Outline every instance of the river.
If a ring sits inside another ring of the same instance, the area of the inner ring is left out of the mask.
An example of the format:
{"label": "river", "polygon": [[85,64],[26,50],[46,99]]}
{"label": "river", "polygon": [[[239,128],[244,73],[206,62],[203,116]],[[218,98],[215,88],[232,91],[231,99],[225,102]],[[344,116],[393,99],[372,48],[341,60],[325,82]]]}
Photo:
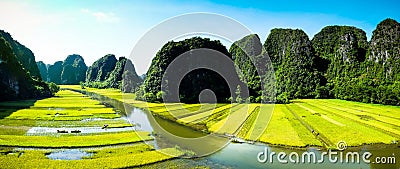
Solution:
{"label": "river", "polygon": [[[376,164],[385,160],[387,163],[391,160],[398,160],[400,156],[400,149],[398,145],[368,145],[360,147],[350,148],[342,152],[331,152],[325,149],[311,147],[306,149],[298,149],[270,146],[266,144],[258,143],[254,144],[242,143],[232,143],[226,138],[214,135],[207,135],[201,132],[193,130],[190,128],[158,117],[154,117],[149,113],[121,102],[95,93],[87,92],[82,92],[93,98],[106,103],[126,114],[127,118],[138,126],[137,130],[142,130],[152,132],[155,136],[155,140],[151,142],[156,148],[162,148],[171,147],[178,145],[182,148],[191,150],[197,154],[201,154],[201,157],[189,159],[179,159],[152,165],[155,167],[165,167],[163,163],[176,163],[177,166],[188,166],[205,165],[214,168],[305,168],[309,169],[318,168],[331,169],[335,168],[372,169],[400,169],[400,162],[394,161],[394,164]],[[287,155],[282,158],[283,162],[278,161],[278,153]],[[311,155],[311,160],[309,163],[307,154],[315,154],[315,161]],[[358,162],[356,157],[354,163],[351,154],[358,154]],[[197,140],[192,138],[206,138],[207,142],[203,142],[206,140]],[[370,154],[369,158],[363,160],[363,156]],[[272,160],[264,156],[270,157],[274,153]],[[306,154],[304,161],[302,158],[304,154]],[[296,153],[299,157],[297,161],[296,157]],[[297,162],[290,161],[291,158]],[[350,162],[345,162],[347,158]],[[380,161],[376,160],[378,156]]]}

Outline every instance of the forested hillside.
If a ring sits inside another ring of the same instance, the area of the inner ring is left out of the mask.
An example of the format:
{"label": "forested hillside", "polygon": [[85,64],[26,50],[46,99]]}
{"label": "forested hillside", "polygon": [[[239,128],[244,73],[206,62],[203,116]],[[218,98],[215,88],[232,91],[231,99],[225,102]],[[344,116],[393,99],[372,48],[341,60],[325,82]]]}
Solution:
{"label": "forested hillside", "polygon": [[[264,56],[270,56],[275,73],[276,81],[276,96],[274,100],[280,103],[288,103],[291,99],[302,98],[333,98],[363,102],[399,105],[400,99],[400,27],[398,21],[387,19],[378,24],[373,33],[371,41],[367,41],[366,33],[359,28],[348,26],[326,26],[310,40],[306,33],[299,29],[272,29],[265,42],[261,47],[260,37],[254,34],[249,35],[233,43],[226,55],[232,58],[235,64],[241,71],[239,75],[241,80],[249,89],[251,102],[258,102],[267,96],[262,96],[261,81],[266,79],[257,73],[256,67],[268,63]],[[217,41],[210,43],[205,39],[196,37],[178,42],[169,42],[162,47],[153,60],[143,87],[139,97],[143,95],[148,101],[161,101],[161,96],[166,93],[161,93],[161,79],[166,68],[171,61],[184,52],[199,48],[215,49],[225,53],[224,47]],[[193,88],[189,95],[185,89],[181,90],[181,100],[195,102],[200,89],[213,88],[214,83],[204,87],[198,80],[205,80],[212,83],[219,81],[222,87],[224,80],[217,76],[194,80],[190,75],[191,82],[183,80],[181,86]],[[214,87],[217,91],[222,90]],[[225,93],[224,97],[229,97]],[[265,53],[262,49],[263,45]]]}
{"label": "forested hillside", "polygon": [[[351,26],[326,26],[310,40],[306,33],[299,29],[272,29],[263,45],[258,35],[254,34],[249,35],[233,43],[228,51],[219,41],[206,38],[195,37],[177,42],[170,41],[161,48],[153,59],[150,67],[145,76],[145,82],[137,75],[133,63],[125,57],[116,58],[113,54],[106,55],[95,62],[88,69],[81,55],[70,55],[63,61],[56,62],[52,65],[47,65],[42,62],[35,63],[34,55],[28,48],[13,40],[7,32],[0,31],[1,38],[3,39],[1,65],[6,68],[6,60],[15,60],[7,62],[7,67],[14,63],[15,71],[11,72],[3,68],[2,84],[7,90],[3,91],[14,98],[20,98],[20,90],[29,89],[35,91],[34,96],[45,95],[48,90],[41,79],[58,84],[78,84],[83,81],[86,86],[98,88],[118,88],[126,92],[137,92],[137,99],[152,101],[162,101],[162,96],[168,96],[168,82],[161,82],[165,72],[169,64],[180,55],[195,49],[204,48],[212,49],[220,52],[231,58],[238,71],[240,80],[234,90],[229,89],[226,80],[219,74],[213,71],[205,69],[197,69],[185,75],[179,86],[179,97],[180,101],[189,103],[198,102],[200,92],[207,88],[215,92],[218,102],[237,101],[249,101],[253,102],[268,101],[275,101],[279,103],[288,103],[291,99],[302,98],[333,98],[363,102],[400,105],[400,24],[392,19],[385,19],[377,25],[376,29],[372,33],[372,38],[368,42],[365,31]],[[270,60],[272,64],[277,84],[270,91],[266,85],[267,77],[263,74],[267,69]],[[249,88],[249,97],[236,99],[244,88]],[[19,79],[10,80],[13,73],[17,73]],[[161,91],[161,83],[166,83],[166,91]],[[276,89],[276,96],[268,93]],[[26,84],[25,89],[20,89],[22,84]],[[36,88],[28,87],[33,83]],[[186,65],[185,69],[192,65]]]}
{"label": "forested hillside", "polygon": [[13,39],[9,33],[5,32],[2,30],[0,30],[0,36],[4,38],[6,42],[8,42],[19,63],[23,65],[22,66],[32,77],[37,78],[41,78],[41,77],[40,73],[36,64],[35,57],[32,51],[28,48],[21,44],[17,41]]}
{"label": "forested hillside", "polygon": [[117,60],[114,54],[109,54],[94,62],[93,66],[90,66],[87,72],[85,85],[90,87],[101,88],[116,88],[120,89],[124,92],[135,92],[138,88],[142,81],[136,73],[133,63],[128,59],[124,57],[121,57]]}
{"label": "forested hillside", "polygon": [[329,62],[321,62],[321,67],[328,67],[323,72],[327,81],[324,88],[329,93],[328,98],[335,98],[370,103],[376,103],[398,105],[400,102],[400,76],[399,72],[400,66],[400,27],[397,21],[391,19],[387,19],[378,24],[373,32],[371,41],[367,43],[366,33],[362,30],[354,27],[344,26],[329,26],[322,29],[312,40],[317,56]]}
{"label": "forested hillside", "polygon": [[0,96],[0,101],[11,100],[26,99],[30,99],[48,97],[52,95],[48,85],[41,80],[40,74],[37,67],[33,53],[27,48],[16,41],[14,41],[10,35],[4,31],[0,30]]}
{"label": "forested hillside", "polygon": [[315,51],[316,57],[321,61],[316,65],[325,76],[324,76],[322,81],[327,83],[321,83],[321,86],[325,86],[323,98],[333,98],[348,99],[356,97],[349,94],[354,90],[350,88],[355,85],[348,86],[351,80],[360,76],[363,72],[362,64],[365,60],[365,56],[368,45],[366,34],[364,31],[355,27],[345,26],[327,26],[314,36],[312,41]]}
{"label": "forested hillside", "polygon": [[[82,56],[75,54],[67,56],[67,58],[63,61],[58,61],[53,64],[48,66],[47,70],[44,70],[46,66],[44,67],[42,63],[38,62],[37,64],[39,65],[41,72],[43,72],[41,77],[47,77],[45,80],[49,82],[52,82],[56,84],[78,84],[85,81],[87,67]],[[43,73],[47,73],[48,74],[44,75]]]}
{"label": "forested hillside", "polygon": [[62,65],[63,66],[63,70],[61,74],[61,83],[64,84],[78,84],[81,82],[85,81],[87,67],[82,56],[74,54],[73,55],[69,55],[64,61]]}
{"label": "forested hillside", "polygon": [[312,45],[308,37],[303,30],[295,29],[272,29],[264,44],[264,47],[268,54],[272,62],[275,71],[277,94],[276,94],[278,102],[286,102],[290,99],[299,98],[315,98],[316,94],[316,89],[320,83],[319,72],[313,68],[315,58],[313,51]]}
{"label": "forested hillside", "polygon": [[46,64],[44,62],[40,61],[38,62],[36,62],[38,68],[41,75],[41,77],[43,80],[44,81],[48,81],[48,68]]}
{"label": "forested hillside", "polygon": [[62,61],[59,61],[55,62],[52,66],[51,64],[48,68],[48,76],[47,74],[48,80],[49,82],[53,82],[57,84],[61,84],[61,74],[63,70],[62,64],[64,63]]}
{"label": "forested hillside", "polygon": [[257,66],[262,67],[266,66],[263,60],[265,55],[262,55],[263,49],[260,39],[257,34],[251,34],[233,43],[230,48],[229,51],[236,66],[241,70],[239,73],[240,78],[247,86],[249,90],[250,97],[249,101],[254,102],[259,102],[262,100],[261,83],[261,70],[257,71]]}
{"label": "forested hillside", "polygon": [[[168,82],[162,82],[162,78],[169,64],[180,55],[193,49],[206,48],[218,51],[230,57],[230,55],[225,46],[222,45],[220,41],[212,40],[206,38],[195,37],[177,42],[171,41],[164,45],[157,53],[153,59],[151,65],[146,74],[147,76],[145,80],[144,85],[140,94],[136,94],[139,98],[143,93],[144,98],[140,98],[151,102],[156,101],[162,101],[162,96],[170,97],[169,96]],[[188,103],[199,102],[199,93],[205,89],[211,89],[215,94],[218,102],[226,102],[230,96],[230,90],[227,83],[223,77],[212,70],[200,68],[192,71],[185,75],[179,85],[179,95],[180,101]],[[166,91],[161,91],[161,83],[166,83]],[[188,65],[183,65],[182,69],[186,68],[190,68],[191,64],[189,62]],[[239,82],[233,86],[240,85]],[[199,60],[203,58],[195,58]]]}
{"label": "forested hillside", "polygon": [[115,55],[109,54],[108,54],[93,63],[92,66],[89,67],[86,74],[86,81],[89,82],[93,82],[97,81],[98,82],[103,81],[108,78],[112,70],[114,69],[117,62]]}

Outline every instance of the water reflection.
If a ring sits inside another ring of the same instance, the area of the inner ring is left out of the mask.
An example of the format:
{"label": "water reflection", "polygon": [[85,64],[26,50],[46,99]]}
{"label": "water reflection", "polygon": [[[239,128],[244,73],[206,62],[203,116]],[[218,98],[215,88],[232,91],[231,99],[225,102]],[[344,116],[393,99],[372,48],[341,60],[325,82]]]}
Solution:
{"label": "water reflection", "polygon": [[49,159],[58,160],[79,160],[84,158],[82,157],[88,157],[92,155],[93,155],[93,153],[89,153],[78,149],[65,149],[63,150],[57,151],[49,153],[46,155]]}
{"label": "water reflection", "polygon": [[[209,155],[205,157],[187,160],[176,160],[180,163],[178,166],[183,162],[190,164],[211,166],[213,168],[219,168],[223,167],[234,168],[305,168],[309,169],[318,168],[330,169],[337,168],[352,168],[357,169],[361,168],[382,169],[400,169],[400,163],[392,164],[378,164],[374,163],[368,164],[361,161],[358,163],[330,163],[328,157],[324,156],[324,163],[314,164],[292,163],[282,164],[275,160],[273,163],[261,163],[257,161],[257,154],[262,151],[267,147],[268,151],[278,152],[284,152],[287,154],[294,152],[301,154],[304,152],[313,152],[320,157],[322,153],[327,151],[316,148],[309,148],[305,150],[275,147],[271,147],[264,144],[229,144],[228,139],[215,135],[206,135],[203,133],[164,119],[153,116],[142,110],[112,99],[92,93],[91,96],[101,100],[124,112],[130,121],[139,125],[141,130],[152,132],[155,139],[153,142],[156,148],[164,148],[171,147],[178,145],[182,148],[189,149],[201,155]],[[373,154],[371,159],[379,156],[384,157],[394,156],[397,159],[399,159],[400,150],[399,145],[386,145],[380,146],[374,145],[355,148],[351,148],[347,151],[355,151],[361,154],[367,151]],[[205,142],[200,138],[211,137],[210,141]],[[210,153],[210,150],[220,150],[215,153]],[[163,164],[153,164],[156,167]]]}

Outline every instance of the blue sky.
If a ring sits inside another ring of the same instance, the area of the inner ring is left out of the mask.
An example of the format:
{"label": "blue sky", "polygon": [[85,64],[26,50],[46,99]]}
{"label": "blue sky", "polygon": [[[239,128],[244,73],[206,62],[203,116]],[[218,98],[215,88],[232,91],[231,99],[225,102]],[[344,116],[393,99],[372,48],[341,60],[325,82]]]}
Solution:
{"label": "blue sky", "polygon": [[[0,0],[0,29],[7,31],[17,40],[31,49],[35,54],[36,60],[51,64],[59,60],[64,60],[67,55],[76,53],[83,56],[87,65],[91,65],[97,59],[109,53],[113,53],[117,56],[129,56],[136,42],[150,29],[166,19],[182,14],[196,12],[210,12],[225,15],[238,21],[260,36],[261,40],[264,41],[272,28],[298,28],[304,30],[308,35],[310,39],[326,25],[347,25],[359,27],[366,31],[369,40],[378,22],[386,18],[393,18],[400,22],[400,16],[397,9],[400,5],[398,1],[344,1],[340,0],[334,1],[293,1],[289,0],[281,1],[238,1],[234,0],[224,1],[148,1],[112,0],[60,1],[29,0],[13,1]],[[149,64],[149,59],[133,58],[134,64],[139,74],[145,73]],[[149,58],[154,56],[142,56]]]}

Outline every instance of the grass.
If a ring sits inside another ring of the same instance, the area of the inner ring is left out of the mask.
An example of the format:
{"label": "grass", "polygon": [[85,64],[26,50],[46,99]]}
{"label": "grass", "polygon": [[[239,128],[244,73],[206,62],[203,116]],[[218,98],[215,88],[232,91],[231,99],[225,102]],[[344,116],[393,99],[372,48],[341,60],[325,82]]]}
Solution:
{"label": "grass", "polygon": [[28,131],[30,127],[22,126],[2,126],[4,125],[0,126],[0,135],[23,135]]}
{"label": "grass", "polygon": [[218,131],[224,124],[226,119],[229,115],[229,114],[233,113],[238,110],[244,107],[247,107],[243,104],[231,104],[230,107],[219,111],[215,111],[214,113],[207,117],[203,120],[200,119],[198,123],[205,124],[209,129],[209,131],[213,131],[211,132]]}
{"label": "grass", "polygon": [[288,110],[285,105],[275,105],[273,115],[269,123],[267,128],[264,133],[259,139],[262,142],[268,143],[276,145],[281,145],[298,147],[315,146],[322,146],[322,143],[320,142],[303,126],[300,123]]}
{"label": "grass", "polygon": [[[344,141],[350,146],[358,146],[363,144],[382,143],[389,143],[393,140],[397,139],[393,137],[373,128],[362,125],[349,119],[343,118],[324,109],[319,108],[319,105],[310,106],[303,103],[297,103],[300,105],[294,104],[287,105],[313,128],[316,132],[320,133],[328,139],[333,145],[329,145],[334,147],[336,143],[340,141]],[[344,124],[339,126],[337,123]],[[342,115],[346,113],[341,112]],[[307,106],[307,109],[303,108]],[[329,117],[328,121],[326,117]],[[310,109],[314,111],[310,111]]]}
{"label": "grass", "polygon": [[197,110],[202,106],[199,104],[170,104],[168,103],[162,104],[161,103],[157,106],[155,106],[147,108],[152,113],[174,121],[176,120],[176,117],[179,113],[184,114],[182,113],[192,112],[193,110]]}
{"label": "grass", "polygon": [[[395,136],[400,137],[400,120],[396,119],[395,117],[385,116],[380,116],[379,114],[368,112],[355,110],[347,107],[345,107],[334,105],[328,103],[324,105],[324,108],[333,113],[339,114],[344,117],[360,123],[362,124],[369,125],[387,132]],[[341,114],[339,113],[344,112],[346,113]],[[311,101],[309,102],[313,102],[315,101]]]}
{"label": "grass", "polygon": [[131,146],[124,146],[109,148],[105,148],[97,149],[86,151],[86,152],[95,154],[85,158],[88,159],[94,159],[107,157],[118,156],[128,154],[133,154],[142,153],[146,151],[151,151],[155,150],[154,148],[148,145],[143,143],[139,143],[139,144]]}
{"label": "grass", "polygon": [[191,116],[181,118],[177,120],[177,122],[182,123],[191,123],[196,121],[200,121],[198,120],[206,118],[209,116],[217,112],[223,111],[224,110],[229,109],[233,106],[229,104],[226,105],[222,106],[221,106],[215,109],[203,112],[198,113]]}
{"label": "grass", "polygon": [[138,144],[140,145],[126,146],[115,148],[104,148],[92,151],[90,151],[96,154],[82,160],[52,160],[47,158],[46,155],[49,151],[33,150],[16,151],[7,154],[3,153],[0,156],[0,163],[2,164],[2,168],[123,168],[138,167],[175,158],[184,154],[180,151],[174,148],[169,148],[156,151],[144,144]]}
{"label": "grass", "polygon": [[240,129],[240,128],[246,119],[259,105],[260,104],[245,104],[245,105],[236,111],[232,111],[226,118],[211,126],[210,130],[217,133],[224,133],[235,134],[238,129]]}
{"label": "grass", "polygon": [[109,124],[109,128],[116,127],[129,127],[133,125],[123,119],[116,119],[104,121],[103,120],[87,121],[52,121],[32,120],[25,120],[5,119],[0,119],[0,126],[21,127],[21,128],[28,127],[57,127],[102,127],[105,123]]}
{"label": "grass", "polygon": [[263,104],[259,106],[258,114],[255,120],[245,138],[245,139],[250,140],[256,140],[263,134],[267,127],[270,121],[272,114],[273,116],[274,105],[268,104]]}
{"label": "grass", "polygon": [[260,111],[260,107],[258,106],[257,106],[252,113],[248,116],[243,125],[241,129],[237,135],[239,138],[248,139],[248,136],[251,132],[258,115]]}
{"label": "grass", "polygon": [[5,118],[9,119],[13,119],[24,120],[28,119],[35,120],[80,120],[90,118],[117,118],[121,116],[117,114],[116,114],[114,110],[111,108],[88,108],[80,109],[82,108],[72,109],[65,109],[61,110],[53,109],[47,110],[49,109],[38,109],[35,107],[30,107],[32,108],[19,110],[11,114],[11,115]]}
{"label": "grass", "polygon": [[108,89],[99,89],[95,88],[85,87],[85,89],[82,89],[81,86],[77,85],[60,85],[61,89],[62,88],[77,90],[83,91],[96,93],[113,99],[130,104],[140,108],[145,108],[149,107],[158,106],[161,104],[157,103],[156,102],[154,106],[152,103],[147,103],[142,101],[136,100],[135,99],[135,94],[133,93],[122,93],[121,90],[117,89],[110,88]]}
{"label": "grass", "polygon": [[[55,97],[45,99],[41,100],[37,100],[34,104],[28,108],[18,110],[4,118],[8,119],[21,120],[53,120],[74,121],[81,120],[89,118],[116,118],[121,117],[112,108],[108,108],[104,105],[97,101],[85,96],[80,93],[74,92],[67,90],[62,90],[57,93]],[[21,102],[21,106],[25,104],[24,102]],[[19,104],[13,103],[11,105],[17,105]],[[4,105],[10,105],[10,103]]]}
{"label": "grass", "polygon": [[14,101],[0,102],[0,107],[29,107],[33,105],[36,101],[37,100],[24,100],[20,101]]}
{"label": "grass", "polygon": [[[148,103],[134,100],[134,94],[124,94],[120,91],[116,89],[99,89],[87,88],[82,90],[96,93],[131,104],[134,106],[145,109],[155,114],[188,126],[200,125],[205,127],[207,132],[234,133],[240,138],[274,144],[298,147],[315,146],[323,146],[322,142],[326,143],[328,147],[332,147],[339,141],[346,141],[349,146],[357,146],[365,144],[385,143],[388,144],[395,140],[400,140],[400,107],[370,104],[331,99],[308,99],[294,100],[292,104],[282,105],[278,104],[274,106],[268,104],[264,105],[255,106],[247,110],[243,104],[218,104],[213,109],[214,105],[184,104],[167,104],[169,112],[163,103]],[[66,87],[81,90],[79,86],[64,86]],[[223,125],[228,121],[228,117],[233,120],[229,124]]]}
{"label": "grass", "polygon": [[[0,146],[7,147],[48,148],[74,148],[91,147],[90,152],[95,154],[82,160],[51,160],[45,156],[51,151],[47,150],[28,150],[18,151],[10,149],[0,151],[0,161],[2,168],[117,168],[138,167],[171,159],[184,155],[185,153],[175,148],[168,148],[156,151],[154,148],[142,143],[137,143],[145,140],[152,140],[148,132],[141,131],[133,132],[99,133],[91,134],[61,134],[38,136],[27,136],[25,134],[30,127],[38,126],[49,127],[100,127],[107,123],[109,128],[133,126],[112,109],[97,101],[80,93],[67,90],[61,90],[54,97],[41,100],[33,100],[9,102],[0,102]],[[118,91],[107,89],[104,93],[111,97],[122,99],[119,95]],[[102,148],[96,148],[111,145],[126,145],[121,146]],[[149,104],[156,108],[162,106],[162,104]],[[104,120],[90,120],[94,118],[101,118]],[[129,143],[136,143],[135,145],[125,146]],[[189,109],[191,105],[183,105]]]}
{"label": "grass", "polygon": [[126,132],[112,133],[92,135],[76,135],[72,134],[68,135],[46,136],[31,136],[9,135],[0,135],[0,146],[7,146],[30,147],[53,148],[62,148],[83,147],[87,147],[109,145],[114,145],[119,144],[139,142],[143,140],[151,140],[152,138],[150,137],[148,132],[143,132],[140,131],[136,132]]}

